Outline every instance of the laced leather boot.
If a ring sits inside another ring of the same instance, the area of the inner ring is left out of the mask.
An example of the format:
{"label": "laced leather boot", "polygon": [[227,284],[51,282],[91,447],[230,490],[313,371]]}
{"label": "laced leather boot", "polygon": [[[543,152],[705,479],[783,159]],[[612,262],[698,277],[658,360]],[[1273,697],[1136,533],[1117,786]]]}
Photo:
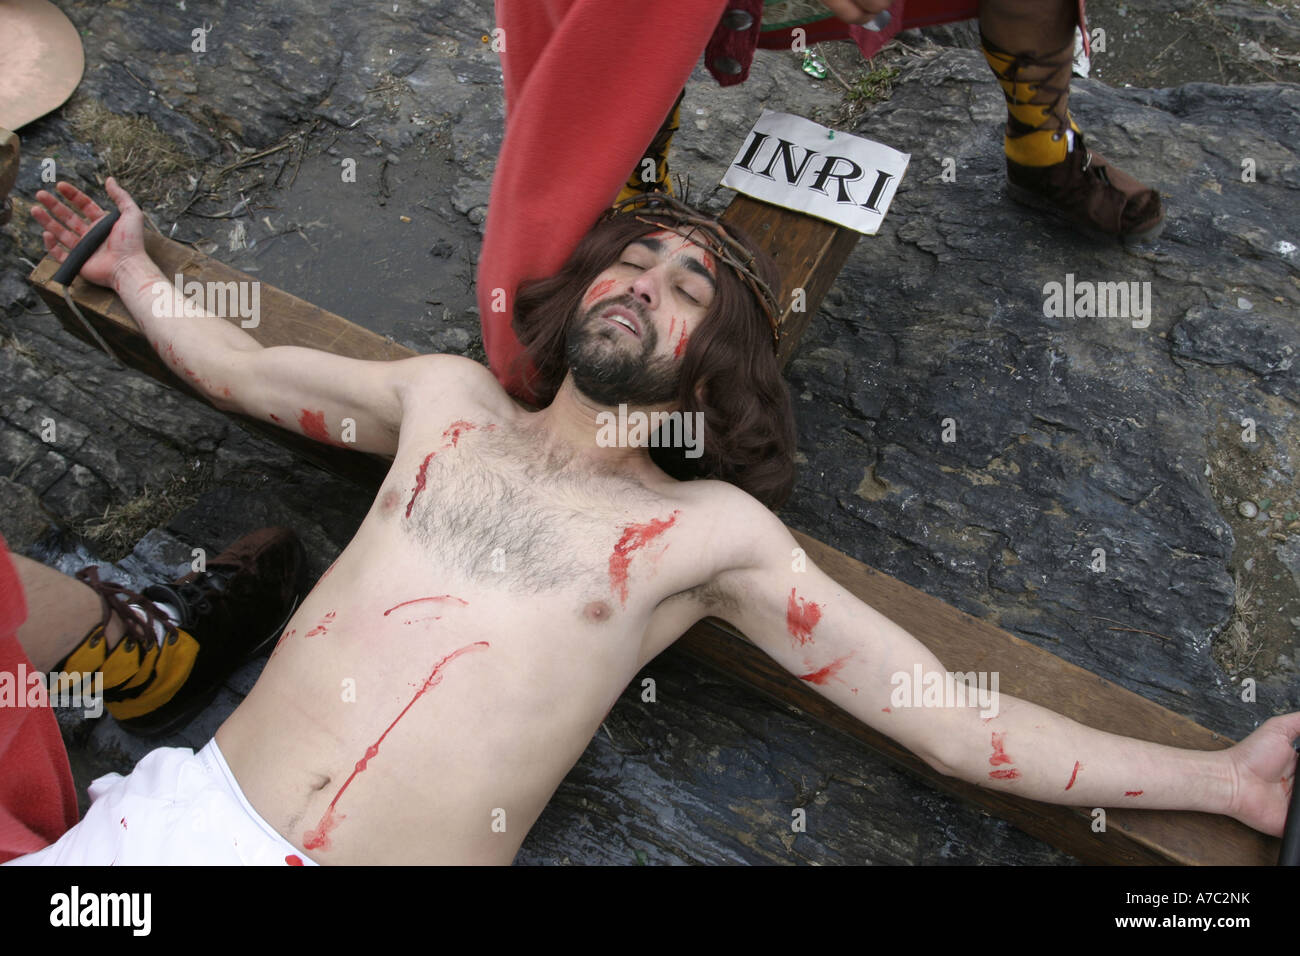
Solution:
{"label": "laced leather boot", "polygon": [[[54,671],[69,673],[103,672],[105,708],[130,732],[147,737],[165,735],[191,720],[216,694],[225,678],[237,667],[263,650],[278,637],[301,599],[306,583],[306,555],[296,534],[285,528],[264,528],[243,537],[209,562],[203,572],[193,572],[169,584],[152,585],[139,594],[119,585],[100,580],[97,567],[84,568],[75,575],[101,597],[102,619]],[[114,613],[126,628],[123,638],[109,651],[104,633]],[[175,620],[159,607],[161,603],[176,609]]]}
{"label": "laced leather boot", "polygon": [[1003,90],[1009,110],[1004,143],[1007,160],[1008,194],[1020,203],[1055,214],[1093,237],[1118,238],[1126,242],[1148,241],[1161,234],[1165,221],[1159,193],[1107,162],[1098,152],[1090,150],[1067,108],[1074,45],[1046,55],[1012,54],[998,47],[982,34],[982,49]]}

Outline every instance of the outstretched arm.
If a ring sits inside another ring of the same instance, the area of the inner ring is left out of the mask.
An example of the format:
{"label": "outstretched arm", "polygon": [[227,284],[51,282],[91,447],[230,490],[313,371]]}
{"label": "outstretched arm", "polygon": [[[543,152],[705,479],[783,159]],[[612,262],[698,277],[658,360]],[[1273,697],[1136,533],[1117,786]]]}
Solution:
{"label": "outstretched arm", "polygon": [[941,698],[937,704],[910,689],[917,675],[947,674],[938,658],[903,629],[855,597],[810,563],[804,572],[790,570],[795,541],[779,520],[756,503],[731,526],[746,530],[749,564],[720,574],[715,584],[733,599],[736,611],[719,612],[781,665],[860,720],[901,742],[942,774],[1046,802],[1069,805],[1194,810],[1227,814],[1265,833],[1281,835],[1297,761],[1290,741],[1300,734],[1300,712],[1271,719],[1241,743],[1224,751],[1196,751],[1165,746],[1095,730],[1040,706],[1005,694],[982,700],[970,692],[963,707]]}
{"label": "outstretched arm", "polygon": [[[268,421],[326,443],[342,444],[344,419],[353,420],[355,440],[345,447],[391,455],[395,452],[402,414],[402,395],[418,374],[455,374],[456,365],[468,361],[454,356],[425,356],[394,362],[364,362],[313,349],[285,346],[265,348],[235,322],[212,315],[186,301],[146,253],[143,240],[143,216],[131,197],[110,177],[106,190],[122,214],[106,241],[85,264],[79,274],[88,281],[112,288],[124,302],[154,349],[170,368],[218,407]],[[69,183],[56,185],[60,198],[41,190],[32,216],[42,225],[45,248],[59,262],[105,212],[91,198]],[[256,302],[252,290],[238,290],[245,302]]]}

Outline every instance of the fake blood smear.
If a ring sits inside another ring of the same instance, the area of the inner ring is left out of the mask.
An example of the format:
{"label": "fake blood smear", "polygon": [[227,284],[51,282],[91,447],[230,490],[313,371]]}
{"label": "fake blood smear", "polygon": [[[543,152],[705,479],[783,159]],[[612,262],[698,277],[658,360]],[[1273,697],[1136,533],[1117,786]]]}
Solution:
{"label": "fake blood smear", "polygon": [[817,671],[808,674],[800,675],[799,679],[815,684],[824,685],[841,670],[849,658],[847,656],[836,660]]}
{"label": "fake blood smear", "polygon": [[429,602],[452,601],[458,602],[461,606],[469,606],[467,601],[451,595],[441,595],[418,598],[402,602],[384,611],[384,616],[388,616],[394,611],[400,608],[424,602]]}
{"label": "fake blood smear", "polygon": [[331,611],[326,614],[318,623],[315,627],[305,633],[305,637],[313,637],[328,633],[328,627],[333,621],[337,612]]}
{"label": "fake blood smear", "polygon": [[456,447],[459,439],[464,433],[471,431],[476,430],[477,426],[470,422],[463,420],[458,420],[450,425],[443,431],[443,437],[450,444],[443,447]]}
{"label": "fake blood smear", "polygon": [[674,350],[674,357],[680,358],[684,352],[688,342],[688,336],[684,323],[682,331]]}
{"label": "fake blood smear", "polygon": [[630,563],[633,553],[652,541],[673,525],[680,511],[675,509],[667,519],[653,519],[646,523],[626,526],[609,559],[609,572],[612,589],[619,594],[622,603],[626,603],[628,592],[627,582]]}
{"label": "fake blood smear", "polygon": [[375,742],[367,748],[364,755],[356,764],[353,771],[342,785],[330,803],[315,829],[305,832],[303,847],[309,850],[319,849],[330,850],[330,831],[346,817],[342,815],[335,816],[336,805],[352,781],[367,768],[368,762],[378,755],[380,746],[385,738],[425,692],[438,685],[442,679],[441,671],[444,665],[465,653],[491,646],[485,641],[479,641],[461,648],[444,657],[436,663],[428,677],[409,702]]}
{"label": "fake blood smear", "polygon": [[283,644],[296,633],[296,628],[288,630],[281,635],[273,649],[271,654],[268,658],[268,664],[275,656]]}
{"label": "fake blood smear", "polygon": [[297,866],[301,867],[305,865],[302,859],[296,854],[290,854],[285,856],[285,863],[290,866]]}
{"label": "fake blood smear", "polygon": [[1020,772],[1014,769],[995,770],[989,773],[989,777],[995,779],[1002,779],[1011,780],[1020,778]]}
{"label": "fake blood smear", "polygon": [[608,278],[594,285],[584,299],[584,305],[588,305],[599,300],[611,291],[616,284],[617,280],[613,278]]}
{"label": "fake blood smear", "polygon": [[1074,765],[1073,771],[1069,781],[1064,789],[1068,791],[1074,784],[1081,765],[1079,761],[1076,761]]}
{"label": "fake blood smear", "polygon": [[323,411],[317,411],[313,412],[303,408],[300,412],[299,425],[304,435],[317,441],[331,443],[331,438],[325,425]]}
{"label": "fake blood smear", "polygon": [[430,462],[437,452],[431,452],[426,456],[417,473],[415,486],[405,512],[405,517],[409,519],[415,502],[420,492],[425,489],[427,478],[427,471]]}
{"label": "fake blood smear", "polygon": [[[458,420],[447,427],[442,434],[444,442],[439,451],[444,451],[457,447],[459,439],[467,432],[477,430],[478,426],[468,421]],[[416,483],[406,509],[405,516],[409,519],[418,494],[426,487],[428,466],[432,458],[436,456],[437,452],[428,453],[417,472]],[[493,431],[498,426],[494,423],[483,427],[487,431]]]}
{"label": "fake blood smear", "polygon": [[1126,791],[1124,795],[1127,797],[1134,797],[1139,796],[1143,794],[1143,790],[1138,790],[1134,791]]}
{"label": "fake blood smear", "polygon": [[993,753],[989,760],[990,765],[1009,764],[1014,761],[1005,753],[1004,746],[1005,733],[992,732],[991,741],[993,749]]}
{"label": "fake blood smear", "polygon": [[787,628],[799,647],[812,641],[812,631],[821,618],[821,608],[817,603],[796,597],[796,589],[792,587],[787,609]]}

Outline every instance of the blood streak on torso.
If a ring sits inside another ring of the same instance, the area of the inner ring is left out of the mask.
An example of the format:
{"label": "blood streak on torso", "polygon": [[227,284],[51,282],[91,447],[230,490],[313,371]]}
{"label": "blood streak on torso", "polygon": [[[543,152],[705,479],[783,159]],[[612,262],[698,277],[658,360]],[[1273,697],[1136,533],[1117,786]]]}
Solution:
{"label": "blood streak on torso", "polygon": [[317,625],[310,630],[306,632],[305,637],[313,637],[328,633],[328,627],[333,621],[337,613],[331,610],[319,621]]}
{"label": "blood streak on torso", "polygon": [[821,607],[815,602],[796,597],[796,589],[792,587],[788,602],[787,613],[787,627],[798,647],[808,643],[812,640],[812,631],[821,618]]}
{"label": "blood streak on torso", "polygon": [[315,829],[309,830],[304,834],[303,848],[310,850],[330,850],[330,831],[346,817],[342,814],[336,817],[335,810],[340,798],[357,775],[366,769],[369,761],[377,756],[382,742],[422,695],[440,683],[442,679],[441,671],[444,665],[465,653],[491,646],[485,641],[479,641],[461,648],[444,657],[436,663],[428,677],[403,709],[378,738],[365,752],[330,803]]}
{"label": "blood streak on torso", "polygon": [[612,590],[619,594],[621,602],[625,604],[628,596],[627,578],[632,554],[656,538],[673,525],[680,511],[675,509],[667,519],[655,519],[643,524],[635,524],[626,526],[609,559],[609,572]]}
{"label": "blood streak on torso", "polygon": [[[454,422],[445,429],[442,435],[444,442],[439,451],[444,451],[457,447],[459,439],[467,432],[477,430],[479,426],[465,420],[459,420]],[[405,517],[409,519],[419,493],[425,489],[429,464],[438,452],[436,451],[428,454],[424,459],[417,472],[415,484],[405,512]],[[494,423],[484,426],[484,431],[494,431],[498,426]]]}
{"label": "blood streak on torso", "polygon": [[405,511],[405,517],[409,519],[411,517],[412,509],[419,494],[426,487],[428,467],[432,459],[436,456],[437,452],[431,452],[424,459],[417,472],[415,485]]}
{"label": "blood streak on torso", "polygon": [[[443,433],[443,438],[449,443],[444,445],[444,449],[456,446],[461,436],[467,432],[477,430],[478,426],[470,422],[463,420],[458,420],[447,427]],[[488,430],[495,428],[495,425],[488,425]]]}
{"label": "blood streak on torso", "polygon": [[[455,602],[462,606],[468,606],[468,602],[458,597],[450,595],[442,595],[417,598],[402,602],[384,611],[384,617],[389,616],[392,612],[401,608],[426,602]],[[441,615],[433,615],[428,617],[409,619],[402,621],[407,625],[432,620],[439,620]]]}
{"label": "blood streak on torso", "polygon": [[463,606],[468,606],[469,603],[460,598],[450,595],[440,595],[417,598],[402,602],[384,611],[384,616],[388,616],[394,611],[400,608],[419,603],[426,602],[454,601]]}

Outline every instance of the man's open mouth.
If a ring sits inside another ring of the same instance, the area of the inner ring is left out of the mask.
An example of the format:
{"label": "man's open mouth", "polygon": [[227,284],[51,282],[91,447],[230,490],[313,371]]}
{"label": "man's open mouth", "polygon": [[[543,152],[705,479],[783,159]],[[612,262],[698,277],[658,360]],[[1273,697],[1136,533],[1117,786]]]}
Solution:
{"label": "man's open mouth", "polygon": [[601,318],[625,328],[638,338],[642,336],[641,323],[631,311],[621,307],[613,307],[603,312]]}

